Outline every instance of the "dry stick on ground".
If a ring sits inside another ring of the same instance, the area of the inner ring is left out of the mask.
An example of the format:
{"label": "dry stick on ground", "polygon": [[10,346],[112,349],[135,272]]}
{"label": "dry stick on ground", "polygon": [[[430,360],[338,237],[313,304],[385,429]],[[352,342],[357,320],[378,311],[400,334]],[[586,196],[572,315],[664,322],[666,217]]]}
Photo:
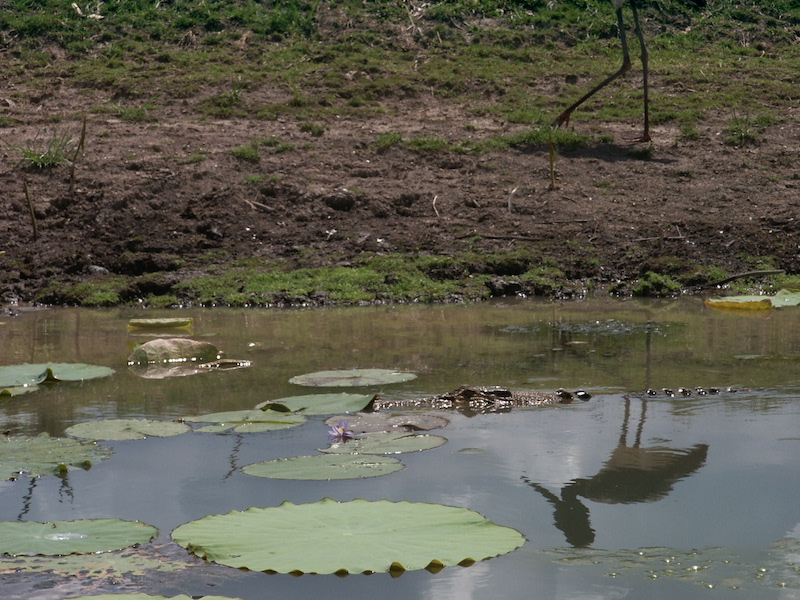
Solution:
{"label": "dry stick on ground", "polygon": [[432,202],[432,206],[437,218],[441,217],[440,216],[438,211],[436,207],[436,202],[438,198],[438,195],[435,195]]}
{"label": "dry stick on ground", "polygon": [[38,238],[38,230],[36,218],[34,208],[29,192],[28,183],[24,181],[24,191],[27,203],[29,209],[33,232],[33,241],[36,242]]}
{"label": "dry stick on ground", "polygon": [[253,210],[261,210],[267,212],[273,212],[275,209],[269,206],[254,200],[249,200],[245,198],[238,198],[250,206]]}
{"label": "dry stick on ground", "polygon": [[786,272],[781,269],[776,270],[760,270],[752,271],[736,274],[721,280],[715,282],[697,286],[696,289],[702,289],[719,286],[741,278],[782,274]]}

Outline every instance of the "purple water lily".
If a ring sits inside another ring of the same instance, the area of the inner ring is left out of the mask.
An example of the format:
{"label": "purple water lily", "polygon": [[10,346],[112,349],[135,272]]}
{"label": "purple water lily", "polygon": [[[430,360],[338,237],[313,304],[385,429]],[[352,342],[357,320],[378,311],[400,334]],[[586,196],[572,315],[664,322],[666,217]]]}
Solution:
{"label": "purple water lily", "polygon": [[347,429],[349,422],[348,420],[338,421],[338,425],[331,427],[328,433],[330,443],[344,443],[355,438],[353,432]]}

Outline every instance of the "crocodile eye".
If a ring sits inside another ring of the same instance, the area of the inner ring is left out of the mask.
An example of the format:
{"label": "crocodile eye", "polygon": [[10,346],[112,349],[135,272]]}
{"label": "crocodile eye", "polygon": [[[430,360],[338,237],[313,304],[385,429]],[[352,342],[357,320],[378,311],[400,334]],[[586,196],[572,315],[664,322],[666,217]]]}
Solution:
{"label": "crocodile eye", "polygon": [[563,389],[564,388],[560,388],[554,393],[561,398],[561,403],[570,403],[573,399],[573,395],[569,392]]}

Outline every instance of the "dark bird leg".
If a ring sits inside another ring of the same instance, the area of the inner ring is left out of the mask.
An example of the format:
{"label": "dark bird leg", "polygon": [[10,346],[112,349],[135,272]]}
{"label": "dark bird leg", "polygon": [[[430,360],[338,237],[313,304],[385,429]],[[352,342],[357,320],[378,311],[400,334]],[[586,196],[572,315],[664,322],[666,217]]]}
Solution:
{"label": "dark bird leg", "polygon": [[631,0],[630,3],[633,15],[635,27],[635,34],[639,40],[641,51],[641,59],[643,70],[643,89],[644,111],[644,130],[641,137],[630,141],[637,142],[647,142],[651,141],[649,130],[649,108],[648,85],[648,64],[649,54],[646,46],[637,11],[635,1]]}
{"label": "dark bird leg", "polygon": [[[622,6],[616,10],[618,20],[618,24],[620,37],[623,53],[623,62],[620,68],[614,73],[601,82],[595,87],[590,90],[583,96],[559,115],[554,122],[554,127],[558,128],[569,123],[569,120],[573,111],[597,92],[630,70],[632,68],[624,23],[622,13]],[[642,36],[638,26],[638,19],[636,19],[638,35]]]}

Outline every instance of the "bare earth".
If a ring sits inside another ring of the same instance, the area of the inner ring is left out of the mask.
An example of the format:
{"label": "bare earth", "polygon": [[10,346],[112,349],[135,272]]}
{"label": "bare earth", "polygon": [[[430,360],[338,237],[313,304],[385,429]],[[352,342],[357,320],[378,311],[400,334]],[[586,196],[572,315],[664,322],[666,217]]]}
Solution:
{"label": "bare earth", "polygon": [[[792,167],[800,151],[800,108],[761,134],[758,144],[738,148],[723,143],[723,128],[732,115],[722,109],[716,121],[702,121],[700,140],[682,141],[677,123],[655,127],[650,161],[634,157],[624,141],[561,154],[557,163],[558,189],[549,190],[548,149],[498,151],[478,156],[453,153],[415,153],[396,146],[380,152],[374,144],[379,133],[440,136],[454,141],[508,133],[525,127],[476,116],[453,102],[433,96],[385,100],[383,114],[354,122],[344,117],[327,122],[322,137],[303,132],[295,119],[215,121],[198,117],[191,100],[152,111],[152,122],[132,123],[88,111],[112,100],[102,92],[83,92],[55,79],[51,90],[31,91],[31,103],[3,101],[2,113],[20,123],[0,130],[1,139],[17,146],[53,125],[49,116],[89,114],[85,159],[78,162],[72,194],[68,167],[32,172],[18,167],[19,155],[10,147],[0,145],[0,301],[30,302],[49,284],[164,271],[173,274],[134,294],[166,294],[174,281],[247,256],[286,260],[299,267],[347,263],[362,252],[444,254],[513,249],[525,244],[561,267],[577,293],[590,279],[601,284],[633,281],[647,271],[684,273],[701,266],[716,266],[733,273],[768,267],[800,272],[797,217],[800,206],[800,180]],[[247,163],[233,157],[230,150],[271,135],[295,145],[295,150],[281,153],[262,147],[260,163]],[[571,125],[579,131],[610,133],[619,141],[639,134],[639,123],[578,120]],[[248,103],[288,102],[283,92],[264,89],[245,92]],[[35,242],[23,185],[27,181],[35,208],[38,238]],[[81,124],[77,115],[57,125],[77,136]],[[252,175],[264,176],[259,184],[243,182]],[[64,300],[56,294],[41,299],[57,303]]]}

